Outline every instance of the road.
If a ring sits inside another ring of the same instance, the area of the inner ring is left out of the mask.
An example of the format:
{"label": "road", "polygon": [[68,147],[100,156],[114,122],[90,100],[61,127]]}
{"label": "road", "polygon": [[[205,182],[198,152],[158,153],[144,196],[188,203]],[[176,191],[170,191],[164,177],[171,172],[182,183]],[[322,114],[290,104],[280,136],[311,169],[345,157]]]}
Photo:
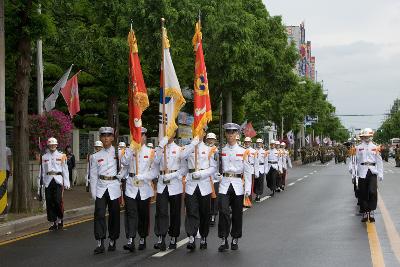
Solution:
{"label": "road", "polygon": [[[90,219],[66,227],[64,231],[40,233],[31,237],[0,245],[0,266],[148,266],[231,266],[400,266],[400,220],[399,198],[398,191],[400,184],[400,168],[395,168],[392,161],[385,164],[385,180],[379,184],[379,202],[375,224],[361,223],[353,192],[352,184],[345,165],[331,162],[324,165],[317,163],[296,167],[290,170],[286,190],[270,198],[266,194],[261,203],[255,203],[252,208],[245,211],[243,237],[239,241],[239,251],[216,252],[219,245],[216,226],[212,228],[208,240],[208,249],[188,252],[186,248],[187,237],[182,226],[178,250],[160,253],[152,248],[155,238],[151,231],[146,250],[129,253],[121,249],[125,242],[124,229],[121,224],[121,236],[117,243],[117,251],[94,256],[92,252],[96,244],[93,235],[93,223]],[[152,217],[151,230],[154,222],[154,204],[151,208]]]}

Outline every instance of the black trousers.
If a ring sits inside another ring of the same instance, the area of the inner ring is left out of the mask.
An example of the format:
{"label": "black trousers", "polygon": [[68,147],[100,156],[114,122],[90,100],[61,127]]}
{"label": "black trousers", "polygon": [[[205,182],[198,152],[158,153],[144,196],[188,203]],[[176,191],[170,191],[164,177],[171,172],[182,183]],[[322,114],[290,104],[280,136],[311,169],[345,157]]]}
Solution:
{"label": "black trousers", "polygon": [[115,240],[119,238],[120,230],[120,211],[119,198],[112,200],[111,201],[108,190],[106,190],[103,196],[100,198],[97,197],[95,201],[94,224],[94,232],[96,240],[105,239],[107,231],[106,228],[106,209],[107,205],[109,214],[108,219],[108,231],[110,240]]}
{"label": "black trousers", "polygon": [[63,215],[64,211],[63,209],[62,190],[63,190],[61,185],[57,184],[55,180],[53,179],[52,179],[48,187],[45,188],[46,210],[47,208],[47,220],[50,222],[56,222],[57,218],[62,219],[63,219]]}
{"label": "black trousers", "polygon": [[73,186],[73,169],[68,169],[69,173],[69,177],[70,185]]}
{"label": "black trousers", "polygon": [[127,196],[124,197],[125,201],[125,230],[126,238],[136,238],[136,231],[142,239],[147,237],[149,233],[149,225],[150,221],[149,214],[149,210],[150,198],[143,200],[140,199],[140,191],[135,198],[131,198]]}
{"label": "black trousers", "polygon": [[211,198],[211,202],[210,215],[217,215],[218,213],[218,200],[219,186],[219,182],[218,182],[214,183],[214,185],[215,193],[217,197],[215,198]]}
{"label": "black trousers", "polygon": [[[240,238],[242,235],[243,210],[243,195],[236,195],[233,187],[231,183],[228,189],[227,193],[223,194],[219,193],[218,197],[219,211],[218,233],[218,237],[222,238],[226,238],[230,235],[234,238]],[[232,218],[230,215],[230,211],[229,206],[232,210]]]}
{"label": "black trousers", "polygon": [[269,172],[268,172],[266,180],[267,180],[267,186],[271,191],[275,191],[277,186],[278,186],[277,179],[278,181],[278,176],[279,174],[277,170],[271,167],[270,166]]}
{"label": "black trousers", "polygon": [[259,176],[259,178],[255,178],[254,183],[254,193],[257,195],[262,195],[263,193],[265,174],[260,173]]}
{"label": "black trousers", "polygon": [[210,220],[209,216],[210,212],[210,202],[211,194],[206,195],[202,196],[198,185],[193,194],[194,195],[185,194],[186,217],[185,220],[185,228],[188,236],[196,236],[198,230],[199,230],[201,237],[207,237],[209,232],[209,226]]}
{"label": "black trousers", "polygon": [[[167,232],[172,237],[178,237],[180,233],[181,219],[181,212],[182,194],[172,195],[174,196],[169,196],[168,190],[168,186],[166,186],[162,194],[157,193],[156,206],[155,222],[154,231],[157,236],[166,236]],[[168,211],[168,203],[169,205],[169,214]]]}
{"label": "black trousers", "polygon": [[359,191],[360,211],[363,212],[367,212],[375,210],[377,206],[377,175],[374,174],[373,175],[369,169],[366,176],[364,179],[360,178],[358,180]]}

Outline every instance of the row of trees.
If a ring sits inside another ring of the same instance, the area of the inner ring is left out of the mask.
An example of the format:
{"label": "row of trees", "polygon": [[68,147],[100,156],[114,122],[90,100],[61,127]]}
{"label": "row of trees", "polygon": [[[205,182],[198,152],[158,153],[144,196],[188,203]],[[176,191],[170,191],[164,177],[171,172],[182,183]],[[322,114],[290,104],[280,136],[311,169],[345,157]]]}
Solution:
{"label": "row of trees", "polygon": [[378,142],[383,143],[389,143],[390,139],[393,138],[400,138],[400,100],[398,97],[394,102],[390,110],[390,112],[388,116],[376,132],[374,137]]}
{"label": "row of trees", "polygon": [[[155,136],[158,126],[153,122],[158,110],[161,39],[160,18],[166,19],[174,64],[182,88],[193,88],[194,53],[191,42],[199,10],[201,11],[203,42],[214,116],[211,129],[215,130],[219,122],[219,100],[232,101],[234,122],[241,122],[246,119],[253,122],[257,130],[268,123],[275,122],[278,126],[284,116],[284,130],[299,130],[305,115],[319,115],[319,122],[312,126],[316,135],[328,135],[335,139],[343,138],[342,124],[334,115],[335,109],[326,99],[320,84],[309,81],[299,85],[299,78],[293,71],[299,56],[295,44],[288,44],[285,28],[280,17],[270,15],[261,0],[186,0],[182,1],[160,0],[145,1],[141,0],[126,1],[122,0],[105,1],[91,0],[28,0],[20,1],[6,0],[6,88],[8,124],[14,124],[14,160],[16,166],[14,176],[17,194],[25,197],[25,201],[18,202],[12,206],[14,211],[30,210],[30,196],[26,179],[28,171],[29,132],[27,120],[27,113],[36,113],[36,93],[34,65],[36,53],[35,40],[41,36],[43,43],[45,95],[71,63],[83,71],[79,78],[80,88],[81,112],[73,120],[75,127],[86,130],[96,129],[103,124],[112,124],[113,114],[117,114],[118,127],[122,133],[128,133],[127,87],[128,83],[128,53],[127,34],[132,23],[137,36],[143,73],[149,94],[150,106],[143,115],[144,126]],[[67,111],[61,99],[57,104],[58,110]],[[193,112],[190,100],[183,110]],[[41,15],[36,11],[41,4]]]}

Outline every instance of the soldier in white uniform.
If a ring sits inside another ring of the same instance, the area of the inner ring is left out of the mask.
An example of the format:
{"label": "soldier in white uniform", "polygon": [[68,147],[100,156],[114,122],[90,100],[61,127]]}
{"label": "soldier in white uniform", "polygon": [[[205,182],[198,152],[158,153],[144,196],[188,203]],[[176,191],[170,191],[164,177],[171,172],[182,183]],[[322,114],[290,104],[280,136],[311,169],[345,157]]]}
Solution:
{"label": "soldier in white uniform", "polygon": [[280,147],[281,152],[282,162],[281,186],[280,188],[281,190],[285,190],[286,183],[287,171],[288,167],[291,168],[292,168],[291,158],[290,157],[289,152],[290,151],[286,150],[286,144],[285,142],[281,142]]}
{"label": "soldier in white uniform", "polygon": [[111,127],[101,127],[99,130],[101,140],[104,148],[98,152],[92,155],[91,159],[90,176],[90,184],[92,197],[95,201],[94,222],[94,234],[97,241],[97,246],[94,252],[95,254],[104,253],[104,241],[107,232],[105,215],[107,206],[109,215],[108,220],[108,224],[109,242],[108,251],[115,251],[116,247],[116,241],[119,237],[120,231],[120,211],[119,198],[121,194],[120,182],[117,177],[118,169],[118,154],[112,143],[114,140],[114,129]]}
{"label": "soldier in white uniform", "polygon": [[[181,207],[183,188],[182,180],[187,171],[186,164],[181,163],[182,148],[174,142],[175,135],[169,139],[165,137],[160,141],[159,145],[156,149],[156,153],[154,163],[154,170],[159,173],[157,185],[156,210],[154,232],[158,238],[158,242],[154,246],[155,249],[166,250],[165,237],[168,233],[170,237],[169,249],[176,249],[177,238],[180,234],[181,218]],[[165,149],[167,165],[165,167],[164,149]]]}
{"label": "soldier in white uniform", "polygon": [[[377,206],[377,180],[382,181],[383,179],[383,164],[379,149],[379,147],[372,142],[373,130],[369,128],[364,128],[359,135],[362,141],[356,148],[355,166],[358,179],[360,210],[363,215],[361,222],[365,222],[369,219],[370,222],[375,222],[374,211]],[[350,161],[349,171],[353,169]]]}
{"label": "soldier in white uniform", "polygon": [[[221,238],[221,244],[218,249],[218,251],[222,252],[229,248],[228,240],[229,232],[232,237],[231,250],[238,250],[238,240],[242,235],[243,207],[243,203],[244,195],[250,196],[251,190],[251,177],[253,170],[248,160],[250,152],[237,144],[236,137],[240,128],[240,126],[234,123],[226,123],[224,127],[227,140],[227,144],[223,148],[220,155],[222,158],[222,176],[219,188],[218,202],[219,206],[218,236]],[[230,214],[230,206],[232,210],[232,218]]]}
{"label": "soldier in white uniform", "polygon": [[[142,144],[141,149],[137,151],[131,148],[126,149],[124,154],[121,159],[122,168],[119,176],[126,180],[126,186],[124,198],[125,202],[125,228],[126,238],[128,239],[127,243],[123,248],[132,252],[134,251],[135,247],[134,241],[137,231],[140,237],[139,242],[139,250],[142,250],[146,248],[146,238],[149,233],[149,211],[150,199],[154,194],[151,183],[154,176],[154,172],[152,169],[154,158],[154,150],[146,146],[146,137],[147,129],[143,127],[141,129],[142,137],[141,135]],[[136,159],[136,154],[138,153],[138,158]]]}
{"label": "soldier in white uniform", "polygon": [[217,175],[218,172],[219,158],[218,148],[214,145],[217,140],[217,136],[213,133],[211,132],[207,134],[206,139],[206,145],[210,147],[211,149],[212,156],[214,157],[214,160],[217,164],[217,168],[215,172],[212,176],[213,183],[215,195],[211,197],[210,218],[210,226],[214,226],[215,224],[215,219],[218,213],[218,192],[220,179],[220,175]]}
{"label": "soldier in white uniform", "polygon": [[[258,154],[257,150],[252,147],[251,145],[252,141],[250,137],[245,137],[244,142],[244,148],[249,150],[250,152],[248,159],[247,159],[252,167],[252,172],[253,170],[252,177],[252,187],[251,185],[252,191],[253,191],[255,179],[258,179],[259,177],[259,167]],[[251,194],[249,195],[250,199],[251,199]]]}
{"label": "soldier in white uniform", "polygon": [[[200,245],[200,249],[207,249],[207,243],[206,239],[209,233],[210,211],[210,195],[211,197],[213,183],[212,178],[215,174],[217,165],[214,159],[214,156],[211,147],[207,146],[202,140],[205,134],[203,130],[201,136],[194,138],[191,143],[184,148],[182,155],[182,159],[187,161],[188,173],[186,176],[185,199],[186,214],[185,223],[185,227],[189,240],[187,245],[187,249],[192,250],[196,249],[195,238],[198,230],[201,236]],[[197,151],[197,161],[196,163],[195,154]]]}
{"label": "soldier in white uniform", "polygon": [[87,159],[87,166],[86,182],[86,191],[89,192],[90,186],[90,164],[91,156],[95,153],[103,149],[103,143],[99,140],[95,142],[94,147],[94,153],[92,154],[88,154]]}
{"label": "soldier in white uniform", "polygon": [[272,192],[271,196],[274,196],[275,192],[277,189],[277,181],[279,177],[279,175],[282,171],[282,162],[279,151],[276,148],[276,146],[279,141],[277,141],[271,140],[270,146],[270,150],[267,151],[267,155],[266,155],[264,164],[265,168],[265,173],[267,174],[266,178],[267,182],[267,186]]}
{"label": "soldier in white uniform", "polygon": [[49,222],[53,223],[49,229],[50,231],[64,228],[63,227],[63,216],[64,212],[63,203],[63,192],[64,188],[69,190],[70,186],[68,167],[66,161],[67,160],[66,155],[57,150],[58,140],[52,137],[47,140],[48,152],[42,156],[40,172],[41,182],[45,187],[45,193],[47,212],[47,218]]}
{"label": "soldier in white uniform", "polygon": [[265,174],[265,168],[264,164],[265,160],[265,155],[266,153],[263,147],[263,141],[260,137],[256,140],[257,150],[257,156],[259,168],[258,167],[259,174],[258,178],[255,179],[254,184],[254,192],[256,195],[255,201],[258,202],[260,201],[260,197],[263,193]]}

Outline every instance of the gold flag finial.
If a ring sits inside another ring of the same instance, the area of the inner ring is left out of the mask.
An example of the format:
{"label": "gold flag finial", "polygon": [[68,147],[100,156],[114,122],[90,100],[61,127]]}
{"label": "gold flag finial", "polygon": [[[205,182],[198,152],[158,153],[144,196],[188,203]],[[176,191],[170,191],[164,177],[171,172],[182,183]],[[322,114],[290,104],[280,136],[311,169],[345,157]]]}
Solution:
{"label": "gold flag finial", "polygon": [[132,53],[138,53],[138,49],[137,42],[134,31],[133,32],[132,26],[131,24],[131,29],[128,35],[128,42],[130,49]]}

